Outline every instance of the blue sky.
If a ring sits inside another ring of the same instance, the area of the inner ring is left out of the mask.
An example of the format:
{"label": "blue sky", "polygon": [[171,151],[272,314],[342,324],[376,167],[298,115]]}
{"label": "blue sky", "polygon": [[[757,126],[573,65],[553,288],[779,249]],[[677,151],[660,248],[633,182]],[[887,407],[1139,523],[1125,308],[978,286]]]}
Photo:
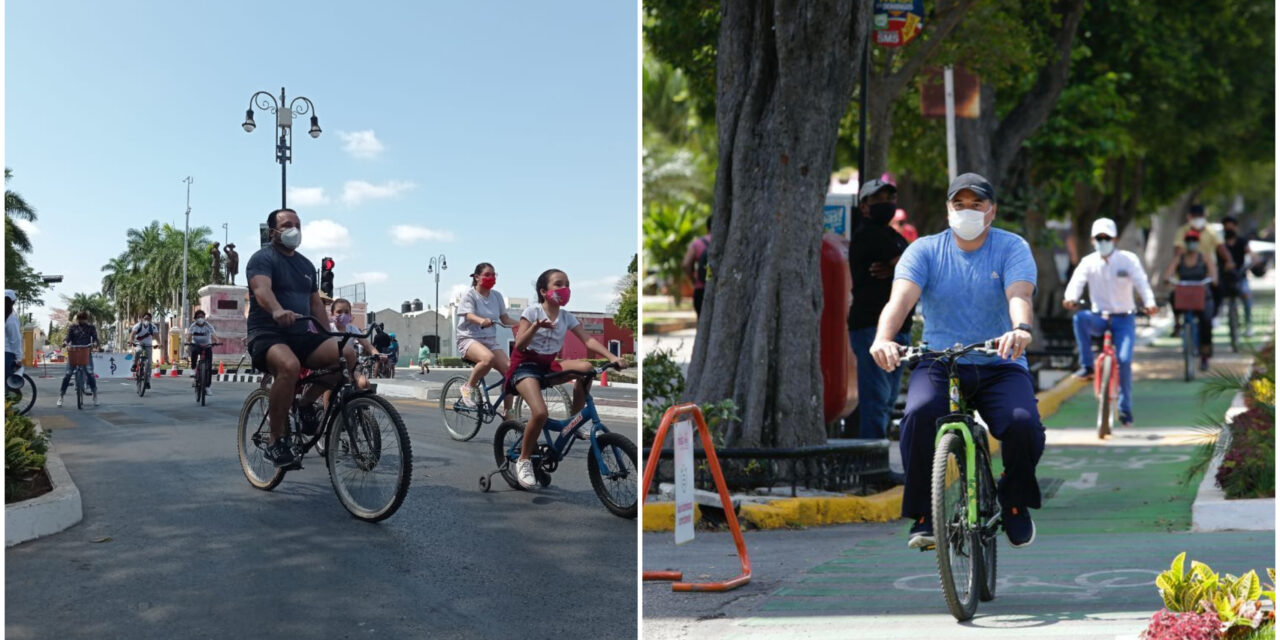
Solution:
{"label": "blue sky", "polygon": [[256,131],[241,129],[250,95],[259,89],[313,100],[324,134],[312,140],[305,117],[294,121],[293,163],[288,166],[289,203],[303,218],[303,253],[317,263],[324,254],[336,258],[336,285],[365,281],[371,308],[395,307],[415,297],[432,306],[436,287],[426,271],[428,257],[445,253],[449,266],[440,283],[441,306],[463,286],[477,261],[493,262],[499,274],[497,288],[508,297],[531,297],[535,277],[546,267],[564,268],[572,280],[575,310],[604,310],[637,247],[637,13],[634,2],[307,2],[10,2],[5,13],[5,164],[15,172],[9,186],[38,211],[29,261],[37,271],[66,276],[45,298],[49,306],[62,306],[60,295],[99,290],[102,265],[123,250],[126,230],[158,220],[182,227],[187,175],[193,176],[191,225],[210,227],[222,243],[224,221],[244,263],[257,247],[257,226],[280,201],[280,166],[274,162],[274,116],[255,109]]}

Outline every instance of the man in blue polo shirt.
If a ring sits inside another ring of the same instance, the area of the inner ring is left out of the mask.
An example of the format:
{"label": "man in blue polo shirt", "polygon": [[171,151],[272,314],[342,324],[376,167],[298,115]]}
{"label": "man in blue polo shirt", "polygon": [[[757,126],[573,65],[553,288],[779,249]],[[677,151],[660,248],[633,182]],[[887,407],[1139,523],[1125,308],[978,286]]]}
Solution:
{"label": "man in blue polo shirt", "polygon": [[[962,394],[1000,441],[1005,471],[997,487],[1006,532],[1013,547],[1029,546],[1036,534],[1028,509],[1040,507],[1040,492],[1034,471],[1044,449],[1045,435],[1037,409],[1034,386],[1023,355],[1032,338],[1032,302],[1037,270],[1027,242],[1015,234],[990,227],[996,215],[995,193],[986,178],[970,172],[953,179],[948,192],[948,231],[918,239],[908,247],[897,264],[891,296],[881,315],[871,353],[880,367],[891,372],[899,366],[901,346],[893,340],[908,311],[919,301],[924,319],[923,340],[936,349],[997,339],[999,357],[971,355],[962,358],[959,373]],[[930,499],[930,473],[938,419],[949,412],[947,371],[924,363],[912,370],[901,428],[901,449],[906,477],[901,515],[912,520],[908,547],[925,548],[934,544]]]}

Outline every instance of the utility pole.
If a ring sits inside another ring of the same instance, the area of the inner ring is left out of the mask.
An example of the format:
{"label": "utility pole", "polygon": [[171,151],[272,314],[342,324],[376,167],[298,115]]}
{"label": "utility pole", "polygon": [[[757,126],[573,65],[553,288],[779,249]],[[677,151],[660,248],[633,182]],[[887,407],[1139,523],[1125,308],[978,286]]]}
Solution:
{"label": "utility pole", "polygon": [[190,188],[193,181],[193,177],[189,176],[183,180],[187,185],[187,190],[184,231],[183,275],[182,296],[182,302],[180,310],[180,317],[179,324],[182,329],[186,329],[186,317],[188,301],[188,265],[189,243],[189,217],[191,212],[190,201]]}

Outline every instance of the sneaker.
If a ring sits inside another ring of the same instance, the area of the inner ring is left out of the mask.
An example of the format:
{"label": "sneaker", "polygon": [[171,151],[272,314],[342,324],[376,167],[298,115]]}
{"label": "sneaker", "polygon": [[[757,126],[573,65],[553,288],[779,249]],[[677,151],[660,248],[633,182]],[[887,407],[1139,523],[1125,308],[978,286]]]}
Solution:
{"label": "sneaker", "polygon": [[62,407],[63,405],[63,396],[60,396],[57,401],[56,406],[58,407]]}
{"label": "sneaker", "polygon": [[95,407],[99,406],[98,396],[95,392],[92,396],[93,402],[93,406]]}
{"label": "sneaker", "polygon": [[464,405],[469,408],[475,408],[478,407],[474,398],[475,392],[475,388],[464,384],[460,388],[462,397],[461,400]]}
{"label": "sneaker", "polygon": [[531,460],[527,459],[519,459],[516,463],[516,473],[519,484],[526,490],[534,490],[539,485],[532,466]]}
{"label": "sneaker", "polygon": [[276,468],[283,468],[292,466],[297,462],[292,449],[288,442],[288,438],[284,437],[279,439],[267,447],[264,456],[267,460],[272,462]]}
{"label": "sneaker", "polygon": [[1121,415],[1119,418],[1121,428],[1126,428],[1131,427],[1134,421],[1132,416]]}
{"label": "sneaker", "polygon": [[916,519],[909,532],[908,549],[919,549],[923,550],[935,546],[936,542],[930,515]]}
{"label": "sneaker", "polygon": [[1012,507],[1005,510],[1003,516],[1003,526],[1011,544],[1015,549],[1030,545],[1035,539],[1035,527],[1029,513],[1025,508]]}
{"label": "sneaker", "polygon": [[1074,377],[1082,379],[1091,379],[1094,375],[1092,368],[1088,367],[1082,367],[1072,374]]}

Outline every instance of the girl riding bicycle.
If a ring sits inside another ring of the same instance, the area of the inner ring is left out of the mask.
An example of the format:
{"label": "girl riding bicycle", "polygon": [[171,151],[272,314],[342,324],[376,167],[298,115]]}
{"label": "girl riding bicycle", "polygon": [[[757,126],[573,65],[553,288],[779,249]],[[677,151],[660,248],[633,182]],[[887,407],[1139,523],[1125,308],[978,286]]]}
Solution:
{"label": "girl riding bicycle", "polygon": [[[1199,232],[1193,229],[1187,232],[1184,238],[1186,249],[1176,260],[1176,265],[1173,270],[1180,281],[1193,281],[1208,278],[1216,285],[1218,277],[1215,261],[1206,259],[1199,249],[1201,240]],[[1197,312],[1198,320],[1198,343],[1200,351],[1200,369],[1207,372],[1212,354],[1212,320],[1215,311],[1209,285],[1206,283],[1204,308]]]}
{"label": "girl riding bicycle", "polygon": [[[507,378],[508,391],[514,390],[519,392],[530,411],[516,468],[517,481],[528,491],[538,486],[530,458],[549,414],[543,398],[540,377],[558,371],[589,373],[594,369],[588,360],[555,361],[563,346],[566,333],[572,332],[589,350],[624,369],[625,364],[600,343],[587,335],[580,322],[564,307],[570,300],[569,278],[562,270],[550,269],[540,275],[536,283],[536,293],[539,304],[528,308],[522,313],[516,333],[515,349]],[[571,415],[576,414],[584,405],[592,379],[588,376],[579,379],[575,385]]]}
{"label": "girl riding bicycle", "polygon": [[[483,262],[476,265],[472,275],[473,286],[463,294],[458,310],[457,329],[457,352],[475,364],[467,381],[461,388],[463,403],[469,407],[476,407],[475,390],[490,370],[496,369],[506,378],[510,363],[505,349],[498,348],[496,324],[500,322],[507,327],[515,324],[508,314],[503,296],[492,288],[497,281],[494,267],[489,263]],[[503,418],[512,405],[512,398],[508,395],[504,400]]]}

